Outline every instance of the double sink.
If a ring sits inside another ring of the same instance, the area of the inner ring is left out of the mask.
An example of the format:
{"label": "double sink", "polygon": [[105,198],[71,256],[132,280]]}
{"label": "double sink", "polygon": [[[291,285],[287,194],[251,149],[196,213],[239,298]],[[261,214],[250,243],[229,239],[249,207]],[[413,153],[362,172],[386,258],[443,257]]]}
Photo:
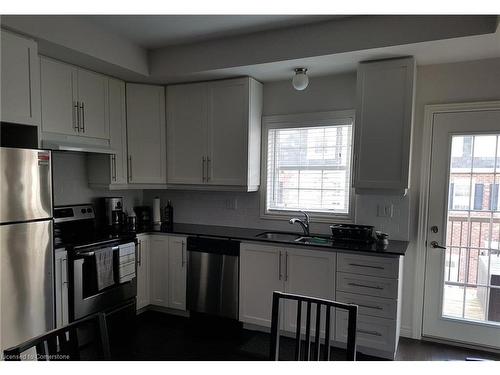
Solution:
{"label": "double sink", "polygon": [[333,242],[330,237],[314,236],[306,236],[295,233],[285,232],[264,232],[255,236],[258,238],[266,239],[271,241],[286,242],[292,243],[311,244],[318,245],[331,246]]}

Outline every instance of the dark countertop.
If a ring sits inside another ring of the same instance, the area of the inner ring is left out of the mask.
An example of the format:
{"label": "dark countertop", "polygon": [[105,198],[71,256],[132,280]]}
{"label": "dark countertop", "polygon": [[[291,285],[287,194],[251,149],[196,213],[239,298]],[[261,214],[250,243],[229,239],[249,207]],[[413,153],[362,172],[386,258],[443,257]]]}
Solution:
{"label": "dark countertop", "polygon": [[[213,237],[238,240],[243,241],[254,241],[273,244],[277,243],[295,247],[313,247],[320,250],[331,251],[342,250],[374,255],[378,254],[383,255],[404,256],[406,252],[409,242],[389,239],[388,245],[377,245],[377,243],[368,244],[347,242],[332,242],[323,244],[315,243],[306,243],[308,244],[286,241],[273,240],[255,237],[260,233],[273,231],[264,229],[232,227],[205,225],[174,223],[172,231],[154,230],[154,229],[141,232],[143,233],[158,233]],[[324,235],[316,235],[320,237],[327,237]],[[315,237],[315,234],[310,235]]]}

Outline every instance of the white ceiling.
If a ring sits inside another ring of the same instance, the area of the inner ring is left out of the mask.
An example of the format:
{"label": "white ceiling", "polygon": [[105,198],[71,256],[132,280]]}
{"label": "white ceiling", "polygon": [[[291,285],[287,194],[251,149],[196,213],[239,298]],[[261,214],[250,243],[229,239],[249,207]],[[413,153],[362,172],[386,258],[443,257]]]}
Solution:
{"label": "white ceiling", "polygon": [[173,45],[190,43],[254,32],[269,30],[300,25],[341,18],[346,16],[321,15],[186,15],[86,15],[81,17],[106,30],[119,35],[147,49],[153,49]]}

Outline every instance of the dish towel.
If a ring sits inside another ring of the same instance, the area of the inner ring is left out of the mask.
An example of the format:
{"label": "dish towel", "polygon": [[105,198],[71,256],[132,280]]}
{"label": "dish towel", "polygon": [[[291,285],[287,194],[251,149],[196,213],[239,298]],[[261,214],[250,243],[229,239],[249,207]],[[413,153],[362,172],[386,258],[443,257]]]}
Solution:
{"label": "dish towel", "polygon": [[119,245],[119,258],[118,275],[119,283],[122,283],[130,281],[136,277],[135,270],[136,265],[135,250],[135,243],[129,243],[127,244]]}
{"label": "dish towel", "polygon": [[113,258],[113,249],[110,247],[108,247],[95,251],[95,256],[97,276],[97,287],[99,291],[114,284]]}

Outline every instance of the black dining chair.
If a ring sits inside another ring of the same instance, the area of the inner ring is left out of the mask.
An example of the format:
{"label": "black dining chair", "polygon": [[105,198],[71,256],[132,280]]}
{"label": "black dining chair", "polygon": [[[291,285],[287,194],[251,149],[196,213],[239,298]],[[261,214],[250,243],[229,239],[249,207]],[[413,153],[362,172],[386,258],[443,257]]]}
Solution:
{"label": "black dining chair", "polygon": [[3,351],[4,360],[10,361],[31,360],[107,360],[111,359],[105,313],[99,313],[83,319],[76,321],[65,326],[51,331]]}
{"label": "black dining chair", "polygon": [[[347,341],[346,360],[351,361],[356,361],[356,329],[358,305],[348,304],[333,301],[294,294],[285,293],[273,291],[271,334],[270,360],[279,360],[280,324],[280,300],[291,300],[297,301],[296,325],[295,340],[295,353],[294,360],[321,360],[321,347],[320,338],[321,316],[322,306],[325,306],[325,333],[323,349],[323,360],[330,361],[331,309],[334,308],[348,311],[348,324]],[[312,306],[316,306],[316,310],[314,352],[311,359],[311,310]],[[302,319],[302,305],[306,303],[305,340],[304,348],[302,351],[302,337],[301,333]]]}

